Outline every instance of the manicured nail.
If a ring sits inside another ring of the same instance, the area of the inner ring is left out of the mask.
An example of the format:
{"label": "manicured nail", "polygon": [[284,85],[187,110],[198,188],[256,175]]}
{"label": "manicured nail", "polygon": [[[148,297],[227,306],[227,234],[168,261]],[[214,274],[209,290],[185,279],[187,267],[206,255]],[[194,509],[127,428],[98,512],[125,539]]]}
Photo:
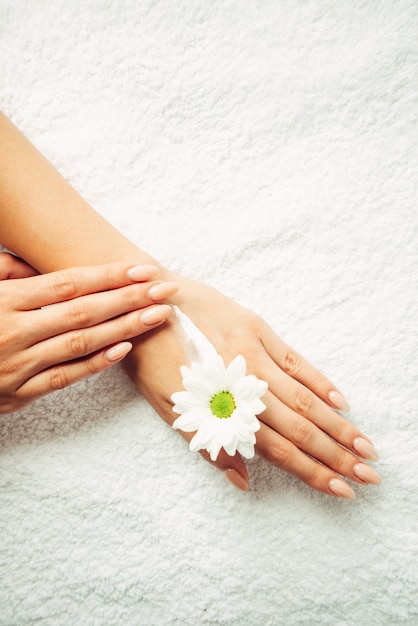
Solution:
{"label": "manicured nail", "polygon": [[225,471],[224,472],[225,477],[237,488],[243,491],[249,491],[249,487],[248,482],[237,470],[231,468]]}
{"label": "manicured nail", "polygon": [[366,464],[362,463],[358,463],[353,467],[353,471],[355,476],[366,483],[373,484],[379,484],[381,481],[381,476],[372,468]]}
{"label": "manicured nail", "polygon": [[173,282],[163,282],[152,286],[148,291],[148,295],[151,299],[156,301],[167,298],[172,295],[178,291],[178,287],[177,283]]}
{"label": "manicured nail", "polygon": [[130,268],[127,272],[128,276],[132,281],[137,282],[146,281],[150,280],[155,277],[158,272],[158,268],[156,266],[149,264],[142,265],[136,266]]}
{"label": "manicured nail", "polygon": [[353,442],[353,446],[357,453],[358,453],[365,458],[372,461],[378,461],[379,457],[378,453],[374,447],[370,442],[365,439],[361,437],[356,437]]}
{"label": "manicured nail", "polygon": [[329,488],[334,495],[348,499],[355,499],[355,492],[351,489],[347,483],[340,479],[335,478],[330,480],[329,484]]}
{"label": "manicured nail", "polygon": [[124,342],[116,345],[108,349],[105,353],[106,358],[110,361],[116,361],[120,360],[128,354],[132,348],[132,344],[128,342]]}
{"label": "manicured nail", "polygon": [[154,306],[145,310],[140,314],[141,320],[145,325],[154,325],[163,322],[168,316],[172,312],[172,308],[168,305],[163,304],[163,305]]}
{"label": "manicured nail", "polygon": [[350,409],[349,405],[344,397],[340,392],[333,390],[328,393],[328,398],[330,402],[334,405],[334,407],[338,409],[346,412],[350,410]]}

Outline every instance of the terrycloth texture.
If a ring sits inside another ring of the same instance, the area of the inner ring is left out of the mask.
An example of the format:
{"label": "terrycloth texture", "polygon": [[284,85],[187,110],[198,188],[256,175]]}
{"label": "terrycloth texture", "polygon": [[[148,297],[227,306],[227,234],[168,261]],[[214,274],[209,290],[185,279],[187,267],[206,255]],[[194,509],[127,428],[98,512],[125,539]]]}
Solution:
{"label": "terrycloth texture", "polygon": [[291,1],[96,0],[48,1],[1,0],[0,7],[1,107],[105,217],[137,243],[174,269],[207,282],[260,313],[278,333],[340,386],[353,406],[349,418],[373,439],[382,457],[376,468],[384,476],[381,487],[355,487],[357,499],[351,503],[319,494],[257,458],[249,463],[252,492],[240,494],[198,455],[189,454],[182,438],[164,424],[117,368],[40,401],[16,415],[1,417],[0,495],[0,625],[174,626],[413,625],[418,624],[417,363],[417,162],[418,9],[415,0],[335,2],[325,0]]}

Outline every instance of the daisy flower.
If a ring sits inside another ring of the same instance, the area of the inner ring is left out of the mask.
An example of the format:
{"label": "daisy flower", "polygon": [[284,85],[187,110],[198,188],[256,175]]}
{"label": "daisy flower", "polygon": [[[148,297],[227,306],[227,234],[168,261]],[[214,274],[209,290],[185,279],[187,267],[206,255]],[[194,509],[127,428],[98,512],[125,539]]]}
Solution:
{"label": "daisy flower", "polygon": [[[252,458],[254,454],[255,434],[260,428],[260,424],[256,416],[267,408],[259,398],[267,391],[268,384],[252,375],[246,375],[246,363],[243,355],[238,355],[226,368],[222,358],[205,337],[210,346],[206,353],[207,359],[202,362],[194,361],[190,368],[185,366],[180,368],[185,391],[176,392],[170,397],[174,404],[173,411],[180,415],[173,423],[173,428],[188,432],[196,432],[190,443],[190,450],[195,451],[206,449],[215,462],[222,447],[232,457],[238,451],[244,458]],[[194,326],[193,331],[199,333],[200,348],[204,345],[201,333]],[[202,349],[196,351],[202,356]],[[187,317],[187,323],[192,324]]]}

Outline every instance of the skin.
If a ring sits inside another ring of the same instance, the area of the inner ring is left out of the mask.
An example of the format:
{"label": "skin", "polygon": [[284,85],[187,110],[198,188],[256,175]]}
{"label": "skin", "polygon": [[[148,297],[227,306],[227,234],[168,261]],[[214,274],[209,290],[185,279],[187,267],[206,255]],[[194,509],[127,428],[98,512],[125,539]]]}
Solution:
{"label": "skin", "polygon": [[171,312],[171,307],[164,305],[152,306],[156,300],[173,294],[178,286],[172,283],[158,283],[151,280],[158,270],[154,266],[144,265],[135,269],[136,279],[142,281],[135,284],[131,276],[132,268],[123,263],[66,270],[38,276],[31,266],[3,252],[0,256],[0,318],[1,322],[0,341],[0,413],[9,413],[20,409],[34,400],[56,389],[65,387],[91,374],[99,372],[119,361],[131,350],[133,344],[125,341],[161,324]]}
{"label": "skin", "polygon": [[[70,268],[81,263],[86,266],[114,262],[155,265],[158,269],[157,280],[178,283],[179,291],[168,300],[179,306],[208,337],[227,364],[239,353],[244,355],[247,363],[247,372],[267,381],[270,387],[263,399],[268,408],[259,416],[261,428],[257,435],[256,452],[277,467],[294,475],[311,487],[326,494],[348,498],[354,497],[354,492],[342,478],[346,477],[359,484],[376,484],[380,479],[371,467],[363,462],[364,457],[376,461],[377,455],[369,439],[334,409],[348,409],[344,399],[332,383],[301,356],[284,343],[262,319],[208,286],[174,274],[132,243],[102,218],[4,116],[0,116],[0,215],[2,243],[42,273]],[[172,411],[171,394],[182,389],[179,366],[189,362],[175,316],[170,316],[163,326],[132,339],[133,348],[124,362],[127,371],[140,391],[167,423],[171,424],[177,416]],[[240,456],[230,457],[222,451],[214,464],[240,489],[248,490],[248,476],[246,466]],[[182,433],[187,441],[194,435]]]}

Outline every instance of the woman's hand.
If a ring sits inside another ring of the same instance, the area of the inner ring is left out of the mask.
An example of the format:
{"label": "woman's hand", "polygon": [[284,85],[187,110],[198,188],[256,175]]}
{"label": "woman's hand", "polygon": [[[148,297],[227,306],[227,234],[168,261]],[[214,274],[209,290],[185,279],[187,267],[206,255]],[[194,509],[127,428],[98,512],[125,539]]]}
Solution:
{"label": "woman's hand", "polygon": [[8,253],[0,253],[0,413],[9,413],[17,410],[34,400],[57,389],[65,387],[87,376],[105,369],[124,358],[133,345],[125,340],[159,326],[172,312],[171,306],[156,303],[177,292],[177,284],[152,280],[159,270],[151,265],[134,266],[122,263],[71,269],[38,276],[34,269]]}
{"label": "woman's hand", "polygon": [[[209,287],[180,277],[175,277],[181,288],[173,300],[180,308],[210,340],[228,365],[239,353],[246,358],[248,373],[268,382],[269,388],[262,399],[268,408],[258,416],[262,426],[257,435],[256,452],[278,467],[296,476],[311,487],[327,494],[348,498],[354,497],[354,492],[341,477],[345,477],[360,484],[381,482],[379,475],[360,459],[377,460],[378,456],[370,440],[334,410],[349,410],[345,399],[330,381],[280,339],[262,319]],[[183,345],[182,336],[173,316],[164,327],[135,340],[135,347],[124,364],[128,372],[143,394],[170,426],[178,416],[172,412],[171,393],[183,390],[179,367],[189,364]],[[248,490],[248,475],[244,462],[238,454],[231,458],[222,450],[215,464],[239,488]],[[194,434],[181,433],[189,441]],[[204,451],[203,456],[209,461],[209,457]]]}

